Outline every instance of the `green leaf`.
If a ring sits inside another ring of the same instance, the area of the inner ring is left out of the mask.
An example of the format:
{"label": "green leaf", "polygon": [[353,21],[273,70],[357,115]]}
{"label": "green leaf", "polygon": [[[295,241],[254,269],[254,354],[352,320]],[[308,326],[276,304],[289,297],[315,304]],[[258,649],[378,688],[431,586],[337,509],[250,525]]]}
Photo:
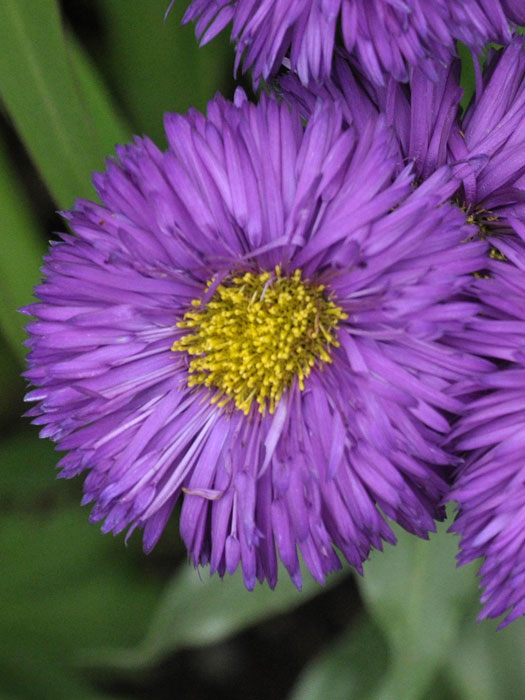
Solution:
{"label": "green leaf", "polygon": [[522,700],[525,686],[525,665],[522,661],[525,657],[525,619],[519,619],[503,630],[496,631],[497,622],[491,621],[483,621],[476,624],[474,608],[480,606],[476,596],[476,606],[473,606],[473,613],[465,623],[459,643],[451,650],[447,667],[449,674],[466,698],[478,700],[494,700],[494,698],[505,698],[505,700]]}
{"label": "green leaf", "polygon": [[469,48],[461,42],[458,42],[458,51],[461,61],[461,71],[460,84],[464,92],[461,102],[461,107],[466,110],[475,92],[476,87],[475,82],[474,60],[479,60],[474,58]]}
{"label": "green leaf", "polygon": [[[9,562],[9,576],[3,577],[0,586],[2,600],[1,623],[23,636],[47,639],[64,652],[106,644],[122,644],[139,638],[150,615],[159,591],[159,582],[151,576],[145,576],[134,568],[133,552],[123,546],[122,538],[103,537],[98,528],[87,523],[87,510],[74,507],[49,512],[43,507],[41,513],[16,511],[16,518],[6,514],[1,518],[0,547],[4,561]],[[145,555],[137,554],[142,560]]]}
{"label": "green leaf", "polygon": [[30,203],[17,178],[3,143],[0,138],[0,201],[2,205],[2,243],[0,254],[0,330],[15,357],[23,364],[25,352],[22,342],[26,336],[23,328],[28,322],[27,317],[17,313],[17,309],[29,303],[32,299],[32,287],[38,280],[44,247],[39,237],[39,225],[31,208]]}
{"label": "green leaf", "polygon": [[97,0],[97,5],[103,19],[105,30],[105,49],[100,58],[105,63],[105,68],[139,132],[148,134],[161,147],[165,142],[162,120],[165,111],[185,112],[190,105],[202,110],[217,90],[231,91],[233,53],[229,45],[226,31],[207,46],[199,48],[194,33],[194,26],[180,27],[180,19],[187,3],[178,1],[165,22],[163,18],[169,0],[149,0],[140,2],[124,2],[120,0]]}
{"label": "green leaf", "polygon": [[[71,207],[75,197],[92,196],[92,189],[90,185],[91,171],[102,168],[108,139],[113,142],[120,140],[122,133],[101,137],[97,132],[101,119],[94,119],[82,89],[86,84],[87,62],[81,67],[82,79],[73,71],[83,59],[76,56],[71,57],[61,24],[57,1],[35,2],[31,0],[0,0],[0,95],[16,128],[56,202],[63,208]],[[96,109],[111,114],[112,108],[104,98],[102,89]],[[104,121],[118,123],[118,118],[109,117]],[[95,89],[96,81],[93,76],[91,88]]]}
{"label": "green leaf", "polygon": [[381,679],[388,661],[388,645],[379,627],[369,618],[363,617],[356,622],[333,644],[303,670],[288,700],[318,700],[326,698],[332,700],[362,700],[367,697]]}
{"label": "green leaf", "polygon": [[123,547],[121,538],[103,537],[97,528],[88,524],[85,511],[74,509],[49,510],[44,501],[38,511],[4,513],[0,518],[0,544],[4,574],[0,580],[0,638],[5,643],[0,645],[0,690],[19,698],[41,700],[61,698],[99,698],[75,663],[82,650],[93,647],[134,643],[144,632],[160,588],[159,580],[135,566],[132,551]]}
{"label": "green leaf", "polygon": [[61,454],[54,450],[53,444],[48,440],[38,439],[37,431],[28,429],[17,432],[4,438],[0,443],[0,462],[2,473],[2,488],[0,492],[0,505],[5,508],[6,502],[11,505],[26,505],[34,499],[40,498],[51,490],[57,488],[56,479],[56,466]]}
{"label": "green leaf", "polygon": [[[101,158],[113,155],[116,144],[130,142],[134,132],[114,103],[114,98],[108,86],[103,80],[91,58],[73,35],[68,35],[69,56],[73,67],[78,92],[81,97],[84,109],[97,136]],[[101,161],[97,166],[98,170],[103,165]]]}
{"label": "green leaf", "polygon": [[[110,700],[109,696],[100,694],[84,679],[70,669],[44,647],[35,658],[34,650],[28,647],[25,652],[18,650],[12,651],[6,661],[0,657],[0,700],[56,700],[62,698],[69,700]],[[125,700],[120,694],[117,700]],[[28,654],[33,654],[29,660]]]}
{"label": "green leaf", "polygon": [[383,684],[374,696],[374,700],[386,700],[399,697],[408,700],[420,698],[445,662],[449,652],[459,635],[463,618],[471,606],[474,573],[471,567],[456,568],[457,538],[446,533],[446,525],[440,525],[437,532],[427,542],[396,528],[397,545],[373,554],[372,560],[365,568],[365,575],[360,582],[362,594],[369,610],[389,641],[392,660]]}
{"label": "green leaf", "polygon": [[[453,683],[450,680],[447,673],[443,670],[432,681],[431,685],[422,696],[422,700],[461,700],[462,696],[458,694],[457,689]],[[407,678],[407,682],[410,683],[410,682]]]}
{"label": "green leaf", "polygon": [[[304,579],[302,591],[297,591],[284,570],[280,572],[279,583],[273,592],[265,583],[251,592],[246,590],[240,572],[221,580],[217,575],[200,577],[199,572],[188,566],[183,566],[174,576],[157,610],[148,633],[142,643],[136,648],[120,651],[110,651],[90,657],[93,663],[127,669],[144,667],[156,663],[169,653],[183,649],[210,644],[231,636],[243,629],[293,609],[326,590],[308,576]],[[327,578],[327,587],[341,581],[342,576],[348,575],[348,571],[342,571]]]}

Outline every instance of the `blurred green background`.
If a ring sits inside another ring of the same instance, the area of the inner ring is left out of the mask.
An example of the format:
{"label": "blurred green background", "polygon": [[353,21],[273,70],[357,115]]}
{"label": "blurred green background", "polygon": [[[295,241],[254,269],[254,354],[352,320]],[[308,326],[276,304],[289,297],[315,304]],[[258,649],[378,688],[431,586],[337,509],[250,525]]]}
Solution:
{"label": "blurred green background", "polygon": [[[169,0],[0,0],[0,386],[0,699],[182,698],[327,700],[508,699],[525,697],[525,623],[521,620],[499,633],[494,622],[474,623],[479,609],[474,567],[455,570],[456,539],[442,530],[427,543],[401,534],[398,546],[372,556],[360,581],[347,569],[332,577],[324,589],[308,579],[298,593],[283,575],[274,593],[261,586],[252,594],[245,591],[237,575],[222,582],[187,566],[174,518],[153,554],[143,555],[138,535],[125,547],[122,537],[105,536],[87,522],[88,510],[79,508],[81,482],[55,482],[56,453],[23,418],[23,319],[14,309],[31,301],[31,289],[39,278],[40,259],[53,232],[64,227],[55,211],[70,207],[77,196],[93,197],[90,172],[102,169],[115,144],[145,132],[163,146],[162,114],[168,110],[185,111],[191,103],[202,109],[217,90],[233,95],[232,52],[225,35],[199,50],[191,28],[178,25],[185,3],[180,2],[164,24],[162,18]],[[471,90],[471,68],[466,61],[464,83]]]}

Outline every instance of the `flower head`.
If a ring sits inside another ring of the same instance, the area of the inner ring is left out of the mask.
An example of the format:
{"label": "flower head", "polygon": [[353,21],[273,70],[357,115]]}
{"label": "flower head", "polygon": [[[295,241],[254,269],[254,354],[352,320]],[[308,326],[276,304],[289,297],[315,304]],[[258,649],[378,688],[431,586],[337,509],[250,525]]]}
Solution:
{"label": "flower head", "polygon": [[461,536],[459,562],[465,563],[484,556],[480,572],[484,607],[481,617],[496,617],[509,610],[503,626],[525,613],[525,540],[523,536],[525,497],[523,462],[525,455],[524,430],[525,426],[524,395],[519,385],[524,377],[525,295],[525,55],[523,37],[516,37],[507,49],[490,53],[482,73],[478,71],[477,92],[463,118],[459,117],[458,66],[454,65],[445,71],[440,85],[432,86],[420,74],[411,82],[411,108],[402,148],[408,157],[414,159],[416,169],[423,178],[444,162],[463,162],[460,178],[462,183],[456,197],[492,248],[483,275],[471,282],[469,295],[481,305],[479,318],[464,328],[454,344],[463,350],[497,361],[498,369],[482,378],[475,391],[468,385],[461,389],[467,410],[454,429],[452,444],[456,452],[465,456],[465,464],[458,469],[453,489],[446,499],[458,503],[458,516],[452,529]]}
{"label": "flower head", "polygon": [[[341,105],[346,123],[362,133],[369,122],[382,118],[394,129],[400,152],[398,167],[399,173],[409,162],[413,165],[418,181],[423,182],[445,164],[456,167],[458,189],[454,194],[454,200],[469,216],[469,220],[478,227],[478,234],[491,243],[491,258],[486,261],[486,273],[491,277],[493,264],[501,277],[498,258],[519,266],[523,247],[521,234],[525,213],[525,39],[518,35],[506,49],[490,51],[483,72],[478,68],[476,95],[462,117],[460,106],[462,91],[459,85],[460,71],[459,60],[440,68],[440,80],[436,83],[428,79],[421,70],[414,70],[407,86],[391,80],[386,88],[374,86],[342,59],[336,61],[331,83],[320,87],[306,88],[290,73],[281,80],[282,97],[299,109],[304,118],[308,118],[318,98],[335,101]],[[496,350],[500,339],[489,335],[484,338],[492,344],[487,356],[500,357]],[[477,297],[480,289],[472,284],[470,293]]]}
{"label": "flower head", "polygon": [[525,376],[525,154],[525,51],[522,37],[516,37],[508,48],[490,53],[482,73],[478,70],[476,95],[462,118],[460,108],[459,61],[440,67],[440,81],[433,82],[420,70],[414,70],[406,87],[391,80],[386,88],[373,86],[341,59],[335,62],[332,84],[307,89],[291,74],[282,80],[283,95],[308,118],[318,96],[341,104],[346,121],[361,133],[368,122],[384,118],[395,131],[402,157],[398,165],[400,172],[406,162],[412,162],[420,183],[431,177],[443,164],[456,164],[459,184],[453,198],[478,228],[477,235],[491,245],[482,273],[472,279],[465,292],[472,302],[478,304],[479,315],[465,324],[450,342],[457,349],[494,362],[494,371],[465,383],[458,383],[452,392],[464,402],[464,410],[449,439],[450,446],[463,460],[456,472],[454,484],[446,499],[458,503],[458,516],[452,529],[461,536],[459,563],[486,557],[481,570],[483,617],[494,617],[511,610],[503,625],[525,613],[523,586],[525,574],[525,540],[523,536],[525,497],[523,465],[524,456],[525,396],[520,386]]}
{"label": "flower head", "polygon": [[291,73],[281,80],[281,89],[285,98],[297,106],[307,119],[318,98],[334,100],[341,104],[346,121],[361,132],[369,121],[382,115],[395,131],[401,154],[398,165],[400,171],[407,162],[412,162],[418,179],[425,179],[445,164],[463,163],[463,167],[458,172],[458,191],[454,198],[482,225],[493,223],[489,228],[505,227],[508,216],[525,220],[525,161],[523,154],[525,147],[525,38],[517,35],[504,50],[491,50],[482,72],[475,60],[478,73],[476,95],[462,117],[460,105],[463,91],[460,85],[460,63],[457,59],[437,69],[439,81],[430,80],[421,69],[413,69],[408,84],[404,85],[392,80],[384,87],[374,85],[342,58],[335,59],[331,83],[306,89]]}
{"label": "flower head", "polygon": [[521,534],[524,522],[525,491],[523,487],[524,431],[525,426],[524,397],[520,384],[524,376],[525,295],[525,54],[523,37],[516,37],[507,49],[490,52],[482,72],[478,70],[476,94],[464,116],[460,116],[459,64],[455,62],[442,70],[442,79],[433,85],[420,71],[414,71],[408,89],[391,84],[387,90],[376,89],[374,99],[395,129],[403,155],[412,161],[420,178],[427,178],[444,163],[461,162],[459,178],[462,183],[455,197],[492,248],[484,273],[470,282],[469,297],[481,305],[479,318],[465,326],[453,344],[460,349],[497,362],[497,370],[478,379],[475,389],[467,383],[455,393],[465,401],[466,410],[454,429],[451,442],[456,453],[464,456],[466,462],[458,468],[454,485],[446,500],[458,502],[458,516],[451,529],[461,536],[459,562],[464,564],[482,556],[485,561],[480,570],[483,610],[481,617],[496,617],[508,611],[503,626],[525,613],[523,582],[525,578],[525,541]]}
{"label": "flower head", "polygon": [[461,40],[478,53],[488,41],[509,42],[509,21],[525,23],[525,7],[516,0],[439,0],[431,2],[423,0],[297,0],[293,2],[278,0],[192,0],[184,17],[185,22],[196,20],[196,32],[202,44],[207,42],[232,23],[232,38],[237,44],[237,65],[243,62],[245,69],[253,67],[253,76],[256,83],[262,77],[266,79],[276,73],[285,57],[289,59],[292,69],[298,73],[303,83],[324,80],[330,76],[337,32],[346,51],[354,55],[373,82],[382,85],[389,74],[396,80],[407,81],[409,66],[421,66],[428,76],[437,79],[436,66],[449,60],[455,53],[455,39]]}
{"label": "flower head", "polygon": [[514,226],[519,235],[509,239],[501,238],[496,241],[506,254],[491,258],[488,267],[488,275],[475,280],[473,292],[483,304],[483,315],[470,329],[467,340],[480,354],[500,358],[501,364],[497,371],[485,375],[479,380],[484,391],[475,390],[470,396],[468,384],[462,389],[468,401],[468,410],[458,423],[451,437],[456,450],[466,454],[465,464],[461,466],[448,500],[458,502],[458,515],[451,529],[461,536],[459,562],[463,564],[483,556],[484,562],[480,570],[483,610],[479,618],[496,617],[508,613],[500,626],[504,626],[525,613],[525,394],[523,388],[525,375],[525,224],[515,221]]}
{"label": "flower head", "polygon": [[117,149],[117,160],[94,179],[102,205],[82,200],[66,216],[76,236],[66,235],[50,249],[44,269],[46,279],[35,291],[40,300],[25,310],[37,319],[29,325],[29,380],[38,387],[26,397],[38,403],[29,413],[67,455],[60,461],[61,475],[68,478],[86,470],[84,503],[94,502],[91,521],[103,521],[103,532],[143,528],[145,550],[154,547],[177,501],[183,500],[180,527],[192,561],[223,574],[240,566],[249,589],[257,579],[276,584],[278,555],[297,585],[301,585],[298,551],[317,580],[340,565],[334,546],[359,570],[370,549],[395,540],[385,516],[424,538],[439,517],[451,458],[440,446],[449,429],[448,417],[462,407],[451,394],[454,384],[491,367],[484,361],[457,350],[448,343],[474,315],[477,306],[461,299],[462,290],[486,258],[485,242],[462,242],[472,234],[462,211],[442,203],[456,186],[448,167],[413,192],[410,168],[395,177],[398,149],[381,118],[361,135],[344,127],[339,106],[320,104],[305,127],[298,111],[269,98],[251,106],[239,92],[234,105],[218,97],[209,104],[207,118],[195,111],[165,116],[168,150],[162,154],[147,138]]}

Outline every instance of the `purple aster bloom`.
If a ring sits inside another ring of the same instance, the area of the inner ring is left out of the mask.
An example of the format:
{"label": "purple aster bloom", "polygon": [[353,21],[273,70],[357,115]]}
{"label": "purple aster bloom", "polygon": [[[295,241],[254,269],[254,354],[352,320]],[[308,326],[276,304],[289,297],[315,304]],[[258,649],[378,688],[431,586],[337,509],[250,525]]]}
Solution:
{"label": "purple aster bloom", "polygon": [[[425,179],[444,163],[463,162],[460,172],[461,186],[455,196],[492,247],[492,256],[487,260],[485,274],[471,283],[469,293],[471,298],[482,305],[482,313],[473,323],[469,323],[452,343],[459,349],[499,361],[498,371],[478,379],[476,390],[458,386],[457,397],[462,391],[467,409],[454,430],[452,443],[457,453],[465,455],[465,464],[459,468],[454,487],[447,499],[458,503],[458,516],[452,529],[461,536],[459,563],[466,563],[482,556],[485,560],[480,571],[484,609],[480,617],[496,617],[510,610],[502,625],[525,613],[525,540],[523,536],[525,497],[523,465],[525,456],[525,397],[520,387],[525,375],[525,274],[525,54],[523,37],[516,37],[504,51],[491,51],[482,72],[478,68],[476,94],[464,116],[460,116],[459,62],[441,68],[441,78],[436,84],[429,81],[420,70],[414,71],[408,87],[390,83],[387,88],[358,88],[348,67],[339,69],[337,88],[348,110],[351,104],[355,113],[346,118],[357,120],[356,112],[379,107],[395,129],[405,160],[412,161],[419,177]],[[359,94],[360,104],[350,98],[351,94]]]}
{"label": "purple aster bloom", "polygon": [[354,56],[374,83],[382,85],[387,74],[400,81],[408,80],[408,66],[421,66],[430,77],[437,79],[436,66],[449,60],[455,53],[455,42],[458,38],[479,54],[488,41],[508,42],[510,38],[508,22],[525,23],[525,7],[521,0],[395,0],[192,0],[183,21],[196,21],[196,33],[202,44],[207,42],[232,23],[231,36],[237,47],[237,66],[242,62],[245,69],[252,68],[255,83],[262,77],[266,79],[276,73],[286,56],[304,84],[329,78],[338,33],[346,51]]}
{"label": "purple aster bloom", "polygon": [[444,164],[464,163],[460,175],[461,186],[456,196],[457,201],[485,225],[491,219],[504,221],[511,215],[525,220],[525,58],[524,37],[517,36],[505,50],[491,50],[482,73],[477,62],[477,94],[462,117],[460,103],[463,93],[459,85],[460,63],[457,59],[437,69],[439,80],[431,81],[421,69],[412,70],[409,84],[403,85],[391,79],[386,87],[375,86],[358,73],[342,58],[336,59],[331,81],[323,86],[303,87],[295,76],[290,74],[281,80],[281,90],[285,98],[299,108],[306,119],[319,98],[335,100],[341,103],[346,122],[361,132],[370,120],[382,114],[395,131],[401,154],[398,166],[399,171],[409,162],[413,162],[417,178],[426,179]]}
{"label": "purple aster bloom", "polygon": [[525,146],[525,53],[523,37],[516,37],[507,49],[500,51],[491,50],[482,73],[476,60],[474,64],[477,69],[477,93],[461,119],[459,105],[462,94],[459,84],[459,62],[455,61],[447,68],[442,68],[440,82],[433,84],[419,71],[414,71],[408,92],[392,84],[389,90],[377,91],[382,110],[395,129],[404,155],[414,161],[418,176],[426,177],[445,162],[464,161],[466,165],[462,177],[460,201],[472,211],[503,219],[509,216],[525,217],[525,159],[523,155]]}
{"label": "purple aster bloom", "polygon": [[[470,297],[483,305],[480,318],[463,329],[460,337],[453,342],[457,347],[498,361],[498,371],[479,379],[483,389],[469,395],[468,387],[464,389],[467,410],[455,428],[453,444],[456,452],[464,454],[466,462],[458,471],[454,487],[447,499],[458,503],[458,518],[451,529],[461,536],[459,562],[463,564],[484,556],[484,562],[480,570],[483,608],[480,618],[497,617],[509,610],[502,627],[525,613],[525,540],[523,536],[525,500],[524,463],[525,395],[521,387],[525,373],[525,243],[525,54],[523,38],[517,36],[507,49],[490,53],[482,73],[478,70],[476,95],[462,119],[459,115],[458,64],[443,71],[443,81],[433,86],[419,74],[412,82],[409,125],[401,139],[403,153],[413,160],[421,177],[426,177],[444,162],[463,161],[462,185],[456,196],[492,247],[492,255],[481,278],[472,281]],[[398,124],[397,133],[401,135],[401,122],[391,110],[390,119]],[[396,90],[398,105],[401,101],[400,91]]]}
{"label": "purple aster bloom", "polygon": [[40,300],[25,310],[37,319],[29,325],[29,379],[36,387],[26,398],[39,403],[28,413],[66,455],[60,462],[61,476],[69,478],[87,470],[83,503],[94,503],[91,521],[103,521],[103,532],[144,529],[144,549],[153,549],[177,501],[182,500],[180,527],[191,561],[224,575],[241,566],[247,588],[265,579],[274,587],[279,556],[298,587],[301,580],[298,552],[317,581],[340,565],[334,546],[359,570],[370,549],[395,540],[386,517],[424,538],[444,512],[440,508],[452,459],[440,446],[461,403],[451,395],[456,384],[492,367],[489,362],[451,347],[449,342],[475,314],[478,306],[460,297],[473,272],[484,266],[486,242],[462,242],[473,233],[460,209],[443,203],[456,186],[446,166],[414,192],[410,167],[395,176],[398,155],[392,133],[379,118],[362,134],[344,126],[340,106],[319,104],[305,127],[298,111],[269,97],[252,106],[239,91],[234,105],[218,97],[209,104],[207,118],[195,111],[165,116],[168,150],[162,153],[146,137],[117,150],[117,159],[93,179],[102,204],[80,201],[66,217],[75,236],[63,234],[45,258],[44,280],[35,293]]}
{"label": "purple aster bloom", "polygon": [[515,237],[492,239],[505,254],[491,258],[488,267],[489,276],[475,279],[473,293],[484,305],[484,314],[469,329],[467,344],[476,345],[480,354],[499,358],[504,364],[495,372],[484,375],[479,381],[484,390],[479,392],[479,385],[468,401],[468,412],[458,423],[451,437],[456,450],[467,455],[447,500],[458,502],[458,515],[451,529],[461,536],[459,562],[463,564],[484,556],[480,571],[483,609],[479,619],[507,614],[500,626],[504,626],[525,613],[525,396],[524,387],[525,376],[525,224],[514,220]]}
{"label": "purple aster bloom", "polygon": [[342,60],[336,60],[332,82],[316,90],[304,88],[292,74],[282,80],[283,95],[308,118],[318,96],[341,103],[346,122],[360,132],[381,115],[394,129],[402,156],[397,167],[400,172],[407,162],[412,162],[420,182],[428,179],[441,165],[458,163],[458,188],[454,198],[492,247],[482,275],[471,280],[466,297],[480,305],[480,315],[464,325],[459,335],[449,342],[458,349],[497,362],[497,370],[455,387],[454,395],[465,403],[465,410],[449,439],[454,451],[465,459],[457,470],[455,483],[446,500],[458,502],[459,514],[452,529],[461,536],[459,563],[486,557],[480,572],[484,607],[481,617],[496,617],[511,610],[503,625],[525,613],[525,494],[524,481],[525,437],[525,395],[522,388],[525,373],[525,65],[524,39],[517,36],[506,50],[490,52],[482,73],[478,67],[476,96],[462,118],[460,108],[459,61],[439,68],[440,79],[434,83],[420,70],[413,70],[408,86],[390,80],[385,88],[374,86]]}

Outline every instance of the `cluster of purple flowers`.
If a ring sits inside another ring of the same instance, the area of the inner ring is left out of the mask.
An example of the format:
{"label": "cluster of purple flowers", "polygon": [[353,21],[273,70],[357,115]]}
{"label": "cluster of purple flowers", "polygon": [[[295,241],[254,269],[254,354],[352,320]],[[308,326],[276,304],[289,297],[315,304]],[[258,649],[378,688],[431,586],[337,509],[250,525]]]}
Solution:
{"label": "cluster of purple flowers", "polygon": [[[45,258],[44,279],[34,292],[40,301],[27,307],[29,340],[30,417],[66,454],[58,464],[66,479],[86,471],[84,503],[93,503],[91,521],[102,521],[103,532],[143,529],[145,551],[153,549],[176,505],[181,502],[180,529],[192,562],[224,575],[241,567],[247,588],[265,580],[276,585],[279,558],[298,587],[301,582],[300,559],[320,583],[344,558],[360,571],[371,550],[396,541],[389,520],[426,539],[450,500],[459,504],[453,530],[461,536],[461,564],[482,556],[483,616],[508,615],[504,623],[525,613],[525,119],[525,44],[514,28],[525,21],[524,0],[192,0],[186,14],[204,43],[232,22],[238,63],[253,70],[253,81],[270,80],[268,93],[253,105],[239,89],[233,103],[217,96],[202,113],[166,114],[167,151],[162,152],[146,137],[121,148],[94,181],[101,204],[81,200],[65,216],[74,235],[64,233]],[[456,39],[465,42],[475,57],[476,94],[463,112]],[[477,56],[488,41],[504,45],[489,52],[482,69]]]}

